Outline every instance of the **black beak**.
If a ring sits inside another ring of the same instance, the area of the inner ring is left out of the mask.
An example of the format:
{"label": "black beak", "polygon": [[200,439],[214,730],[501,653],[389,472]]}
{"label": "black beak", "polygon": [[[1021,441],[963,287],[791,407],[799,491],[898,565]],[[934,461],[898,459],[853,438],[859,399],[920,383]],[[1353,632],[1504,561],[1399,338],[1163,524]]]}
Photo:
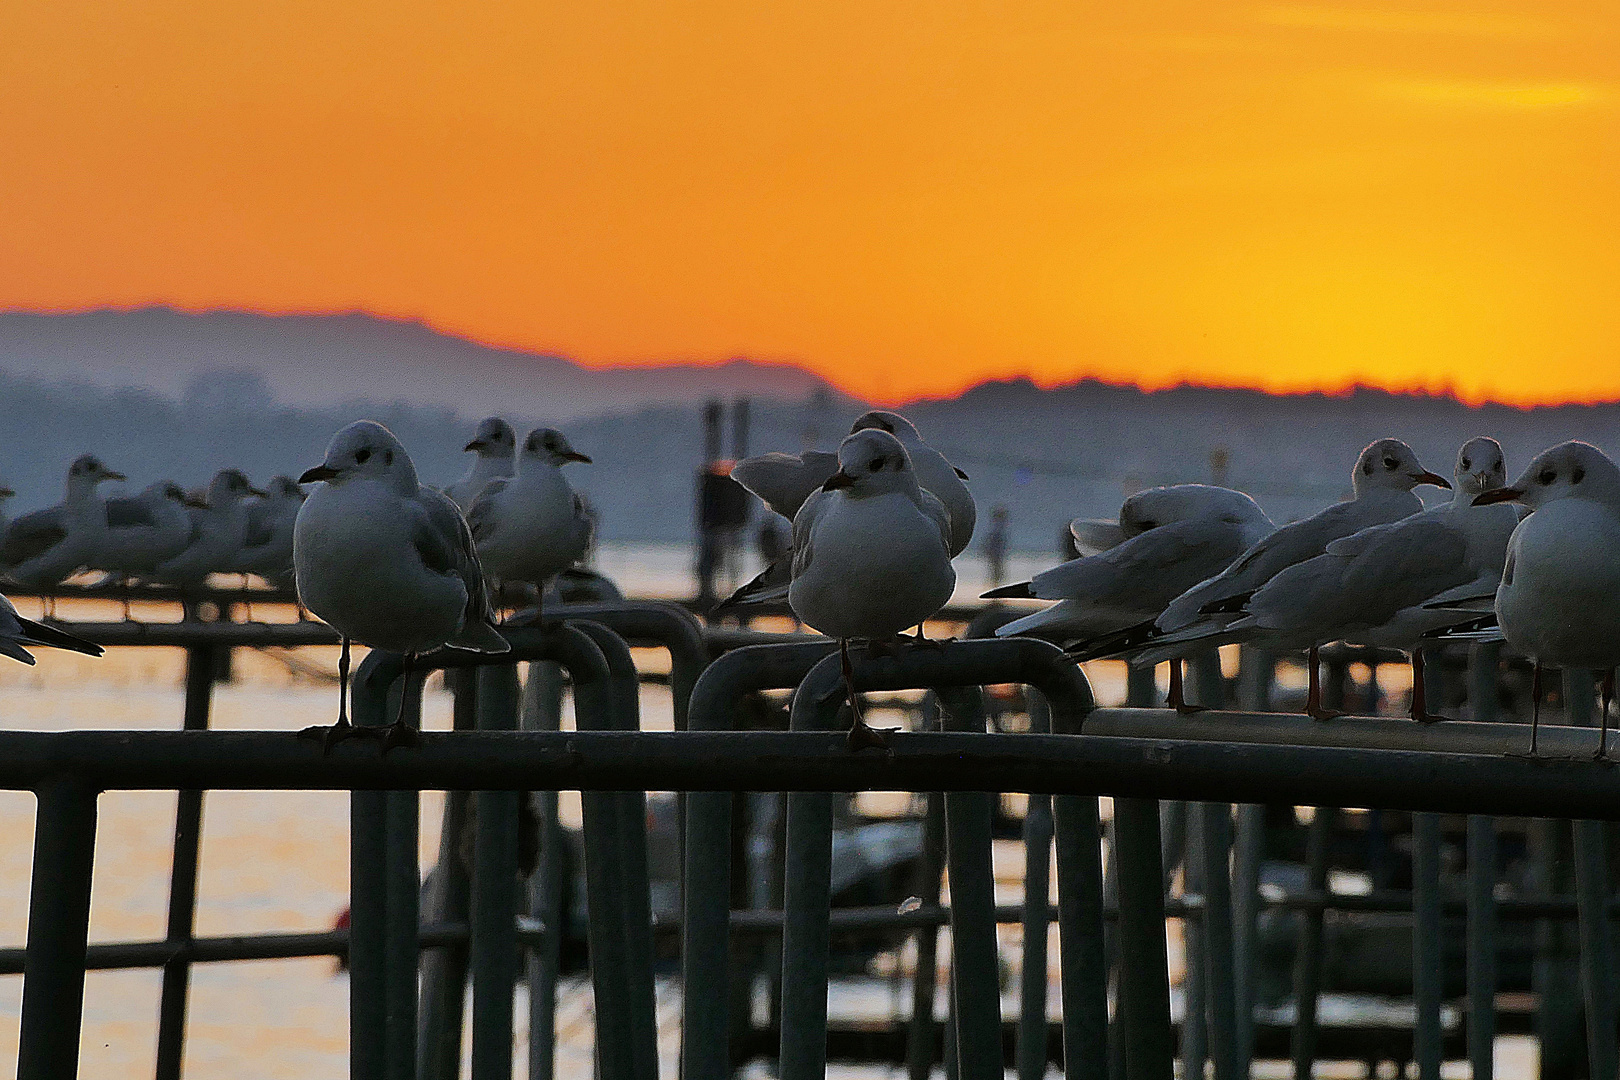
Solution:
{"label": "black beak", "polygon": [[249,486],[247,490],[249,494],[262,498],[270,498],[269,492]]}
{"label": "black beak", "polygon": [[1477,506],[1513,501],[1522,497],[1525,492],[1521,489],[1510,487],[1501,487],[1484,492],[1473,499],[1472,505]]}
{"label": "black beak", "polygon": [[16,492],[8,487],[0,487],[0,498],[7,498],[15,496]]}
{"label": "black beak", "polygon": [[561,452],[561,455],[565,460],[574,462],[590,464],[592,460],[589,456],[572,450]]}
{"label": "black beak", "polygon": [[958,467],[953,466],[954,472],[959,479],[966,481],[970,479],[969,475],[965,471]]}
{"label": "black beak", "polygon": [[1413,478],[1418,485],[1428,484],[1440,487],[1446,489],[1451,489],[1452,485],[1448,480],[1432,472],[1424,471]]}
{"label": "black beak", "polygon": [[832,475],[822,486],[822,491],[832,491],[850,487],[855,483],[855,478],[840,470]]}
{"label": "black beak", "polygon": [[476,451],[481,449],[488,445],[483,439],[474,439],[464,447],[464,451]]}
{"label": "black beak", "polygon": [[299,478],[298,483],[307,484],[331,480],[339,475],[339,471],[331,468],[323,464],[307,470]]}
{"label": "black beak", "polygon": [[200,509],[205,509],[209,507],[209,503],[202,497],[189,494],[184,494],[181,499],[182,504],[188,507]]}

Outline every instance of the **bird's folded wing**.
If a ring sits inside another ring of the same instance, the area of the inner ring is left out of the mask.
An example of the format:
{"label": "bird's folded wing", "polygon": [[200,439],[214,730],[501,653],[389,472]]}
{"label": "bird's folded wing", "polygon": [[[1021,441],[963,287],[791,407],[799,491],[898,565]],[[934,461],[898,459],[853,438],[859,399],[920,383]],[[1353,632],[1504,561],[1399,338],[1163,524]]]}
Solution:
{"label": "bird's folded wing", "polygon": [[1070,599],[1085,603],[1151,614],[1188,586],[1219,570],[1222,557],[1230,558],[1235,530],[1219,523],[1199,520],[1170,523],[1147,531],[1101,553],[1071,561],[1035,577],[1032,591],[1037,598]]}
{"label": "bird's folded wing", "polygon": [[155,526],[157,522],[149,505],[141,499],[129,497],[107,499],[105,505],[106,523],[109,528],[121,528],[143,526]]}
{"label": "bird's folded wing", "polygon": [[1120,522],[1101,519],[1083,519],[1077,518],[1070,522],[1069,531],[1081,556],[1095,555],[1117,546],[1127,538]]}
{"label": "bird's folded wing", "polygon": [[16,566],[43,553],[62,541],[66,536],[65,520],[61,506],[56,506],[21,515],[8,525],[0,542],[0,566]]}
{"label": "bird's folded wing", "polygon": [[508,481],[502,477],[488,481],[468,506],[465,517],[471,535],[475,542],[487,539],[495,527],[497,498],[507,485]]}

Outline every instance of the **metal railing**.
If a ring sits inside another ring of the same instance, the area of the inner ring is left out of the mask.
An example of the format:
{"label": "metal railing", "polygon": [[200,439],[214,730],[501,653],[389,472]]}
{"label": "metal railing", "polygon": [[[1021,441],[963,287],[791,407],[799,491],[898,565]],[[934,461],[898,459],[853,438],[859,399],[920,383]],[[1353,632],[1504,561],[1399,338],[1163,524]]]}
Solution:
{"label": "metal railing", "polygon": [[[1437,1076],[1441,1051],[1440,917],[1459,908],[1439,895],[1437,814],[1468,814],[1469,1055],[1479,1077],[1494,1032],[1496,920],[1577,920],[1581,978],[1592,1076],[1616,1075],[1610,890],[1601,821],[1620,820],[1620,773],[1593,761],[1595,730],[1547,726],[1540,760],[1522,759],[1523,726],[1469,721],[1430,726],[1361,716],[1325,723],[1278,713],[1094,708],[1086,678],[1051,647],[1027,639],[955,641],[890,657],[858,655],[854,679],[863,691],[931,690],[942,708],[942,729],[896,735],[889,750],[851,751],[836,724],[839,672],[828,642],[707,633],[672,605],[602,604],[549,613],[544,625],[512,626],[507,657],[439,653],[402,687],[400,658],[373,652],[356,673],[356,723],[381,725],[402,693],[414,718],[425,667],[455,671],[458,728],[385,753],[362,739],[332,749],[289,732],[205,731],[219,648],[334,644],[320,624],[81,624],[74,629],[106,644],[187,648],[185,731],[0,732],[0,787],[39,797],[27,949],[0,951],[0,971],[24,971],[19,1077],[75,1076],[85,972],[89,967],[161,967],[158,1077],[179,1076],[190,963],[346,953],[350,964],[352,1077],[453,1076],[459,1052],[461,986],[471,979],[472,1076],[509,1078],[513,1062],[513,988],[528,949],[532,1076],[550,1076],[562,852],[554,792],[581,791],[590,966],[603,1080],[657,1077],[653,942],[659,932],[649,903],[645,791],[684,791],[684,896],[680,914],[683,1078],[728,1077],[736,1064],[734,938],[781,932],[778,1057],[783,1077],[822,1076],[827,1062],[828,943],[835,927],[952,934],[946,1057],[959,1077],[999,1077],[1005,1061],[995,925],[1023,923],[1023,982],[1012,1057],[1021,1078],[1041,1075],[1047,1062],[1046,945],[1050,922],[1059,924],[1062,1064],[1067,1075],[1116,1080],[1170,1080],[1178,1046],[1167,961],[1166,916],[1190,926],[1183,1063],[1213,1062],[1217,1080],[1246,1075],[1254,1043],[1254,921],[1266,906],[1302,913],[1294,971],[1296,1076],[1315,1062],[1326,911],[1413,911],[1416,1056],[1421,1077]],[[351,791],[351,924],[348,932],[193,938],[201,792],[241,788]],[[832,791],[938,792],[952,898],[942,907],[936,888],[915,911],[831,908]],[[1345,897],[1327,889],[1330,812],[1311,823],[1307,892],[1278,900],[1259,896],[1253,805],[1383,808],[1417,813],[1414,890]],[[164,941],[86,945],[98,793],[118,789],[179,790],[168,926]],[[1574,893],[1506,902],[1495,897],[1490,815],[1573,819]],[[420,790],[467,792],[476,821],[465,910],[422,920],[417,844]],[[751,791],[787,793],[785,900],[781,914],[733,910],[733,795]],[[1027,792],[1025,904],[997,908],[990,862],[993,792]],[[629,645],[668,649],[676,732],[639,731],[638,679]],[[524,710],[518,661],[557,665],[572,687],[578,731],[518,730],[523,722],[555,728],[555,707]],[[539,929],[519,929],[517,792],[542,792],[543,847],[530,902]],[[919,950],[908,1055],[914,1075],[934,1064],[933,949]],[[1160,800],[1189,801],[1187,888],[1168,898]],[[981,686],[1029,686],[1030,732],[987,733]],[[744,696],[793,689],[789,731],[739,730]],[[1057,849],[1057,907],[1048,908],[1046,844]],[[1106,877],[1099,797],[1113,798]],[[1589,707],[1575,678],[1566,692],[1576,716]]]}

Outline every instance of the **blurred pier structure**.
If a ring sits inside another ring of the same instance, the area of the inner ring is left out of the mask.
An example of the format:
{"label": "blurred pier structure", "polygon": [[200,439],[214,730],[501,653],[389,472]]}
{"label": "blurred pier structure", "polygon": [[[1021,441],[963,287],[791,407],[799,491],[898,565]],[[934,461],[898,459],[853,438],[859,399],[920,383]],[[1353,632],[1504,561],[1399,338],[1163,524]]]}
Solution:
{"label": "blurred pier structure", "polygon": [[[1541,736],[1542,758],[1527,760],[1525,666],[1488,648],[1436,655],[1429,699],[1470,718],[1428,726],[1376,714],[1399,707],[1393,653],[1327,651],[1329,701],[1354,714],[1325,724],[1294,713],[1301,681],[1295,659],[1246,652],[1194,663],[1197,717],[1159,708],[1151,674],[1071,664],[1042,642],[988,637],[1011,609],[955,608],[939,628],[963,639],[856,659],[855,677],[874,712],[899,718],[891,749],[851,751],[842,733],[833,643],[814,635],[709,627],[678,603],[620,600],[604,596],[511,618],[508,656],[438,653],[405,680],[400,657],[371,652],[355,676],[356,722],[380,727],[406,694],[406,717],[419,717],[422,677],[439,668],[455,694],[454,728],[384,752],[373,738],[324,747],[293,732],[208,730],[212,689],[234,648],[298,650],[336,642],[319,622],[248,623],[240,592],[192,596],[187,621],[66,624],[110,648],[184,648],[188,664],[180,732],[0,731],[0,789],[34,791],[38,800],[27,945],[0,951],[0,971],[24,973],[19,1078],[76,1076],[86,969],[160,969],[158,1078],[181,1076],[192,964],[330,954],[349,962],[351,1075],[359,1080],[456,1077],[468,1039],[472,1078],[510,1078],[522,1028],[530,1078],[556,1075],[560,998],[588,992],[603,1080],[666,1077],[717,1080],[760,1060],[789,1080],[823,1076],[830,1063],[880,1064],[911,1075],[1035,1080],[1053,1067],[1085,1080],[1169,1080],[1176,1075],[1251,1076],[1262,1059],[1307,1078],[1322,1061],[1389,1063],[1430,1080],[1456,1060],[1491,1078],[1496,1036],[1535,1034],[1545,1080],[1617,1076],[1612,852],[1620,813],[1620,771],[1596,761],[1592,680],[1571,674]],[[193,931],[204,792],[231,789],[351,791],[351,922],[329,933],[199,937]],[[179,790],[168,915],[162,939],[86,945],[99,793],[127,789]],[[425,881],[417,856],[421,790],[448,790],[440,852]],[[644,730],[643,703],[653,691],[672,700],[674,731]],[[567,829],[557,810],[559,791],[582,791],[581,829]],[[1089,675],[1125,685],[1122,705],[1098,707]],[[291,598],[254,592],[260,611]]]}

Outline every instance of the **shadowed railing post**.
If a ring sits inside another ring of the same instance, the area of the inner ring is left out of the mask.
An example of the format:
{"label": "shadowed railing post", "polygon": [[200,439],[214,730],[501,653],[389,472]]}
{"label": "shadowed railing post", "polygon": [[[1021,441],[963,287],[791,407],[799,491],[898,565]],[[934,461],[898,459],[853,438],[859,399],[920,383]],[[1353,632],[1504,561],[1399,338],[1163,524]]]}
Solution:
{"label": "shadowed railing post", "polygon": [[19,1080],[73,1080],[77,1075],[83,1013],[86,952],[97,819],[97,792],[92,785],[69,775],[44,782],[38,789],[26,959],[24,973],[17,1074]]}
{"label": "shadowed railing post", "polygon": [[[201,790],[190,789],[177,792],[170,892],[165,939],[178,945],[189,941],[194,931],[203,795]],[[182,955],[164,964],[160,996],[155,1075],[158,1080],[178,1080],[182,1069],[190,968],[189,962]],[[193,646],[186,650],[187,660],[183,725],[184,730],[207,730],[218,650],[208,646]]]}

